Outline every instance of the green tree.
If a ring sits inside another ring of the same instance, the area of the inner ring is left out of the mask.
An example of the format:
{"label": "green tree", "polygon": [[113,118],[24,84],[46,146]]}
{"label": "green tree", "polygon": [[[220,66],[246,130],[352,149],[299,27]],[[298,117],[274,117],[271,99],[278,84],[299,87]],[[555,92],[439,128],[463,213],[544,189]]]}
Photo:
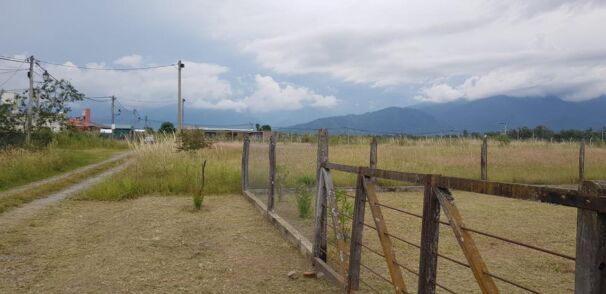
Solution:
{"label": "green tree", "polygon": [[158,131],[159,133],[170,134],[177,132],[174,126],[171,122],[169,122],[167,121],[162,123]]}
{"label": "green tree", "polygon": [[271,131],[271,126],[269,125],[262,125],[260,128],[261,131]]}
{"label": "green tree", "polygon": [[[70,103],[84,100],[85,95],[81,93],[68,81],[63,79],[59,80],[53,79],[48,79],[39,86],[34,89],[34,101],[32,101],[32,125],[34,130],[38,130],[50,123],[58,122],[63,123],[65,120],[65,115],[71,111]],[[25,115],[27,111],[27,99],[20,99],[21,105],[19,112]],[[23,91],[23,97],[29,96],[29,90]]]}

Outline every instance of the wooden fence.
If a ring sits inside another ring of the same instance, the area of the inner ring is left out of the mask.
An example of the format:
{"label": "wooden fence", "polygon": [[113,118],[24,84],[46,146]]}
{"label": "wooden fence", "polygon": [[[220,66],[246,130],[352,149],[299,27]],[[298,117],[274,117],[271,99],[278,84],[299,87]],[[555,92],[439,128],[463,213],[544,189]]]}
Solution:
{"label": "wooden fence", "polygon": [[[485,140],[481,150],[481,180],[460,178],[429,174],[384,170],[377,168],[377,143],[373,141],[370,148],[370,161],[368,167],[344,165],[330,161],[328,153],[328,132],[320,129],[318,139],[317,162],[317,185],[314,234],[312,245],[312,261],[317,270],[322,272],[349,293],[358,290],[363,283],[371,290],[375,290],[360,277],[361,268],[391,284],[395,293],[409,293],[401,271],[406,271],[418,277],[417,293],[435,293],[437,288],[450,293],[456,292],[437,282],[437,266],[439,258],[469,269],[483,293],[499,293],[495,279],[529,293],[540,293],[535,290],[490,271],[475,244],[473,235],[477,234],[575,262],[575,293],[606,293],[606,181],[584,181],[584,143],[580,147],[579,166],[580,185],[578,190],[488,181],[487,160],[487,149]],[[571,256],[466,226],[454,200],[455,196],[450,190],[463,191],[515,199],[561,205],[577,208],[576,256]],[[378,178],[420,185],[424,187],[422,215],[378,202],[376,183]],[[385,209],[422,219],[420,244],[414,244],[390,232],[382,214]],[[357,175],[354,200],[353,216],[342,214],[336,202],[336,192],[332,179],[331,171],[338,171]],[[438,253],[440,226],[445,226],[451,229],[466,260],[459,260]],[[412,269],[399,263],[392,243],[395,239],[415,247],[420,251],[418,270]],[[388,278],[374,271],[362,262],[362,252],[372,253],[384,260],[389,274]],[[273,211],[273,188],[275,176],[275,137],[270,142],[270,170],[267,212]],[[362,241],[365,228],[378,237],[381,247],[381,252],[364,245]],[[242,165],[242,189],[246,192],[248,173],[248,142],[245,138]],[[327,261],[329,250],[327,244],[332,241],[335,245],[337,264],[334,269]],[[351,226],[351,235],[346,237],[343,222],[344,215]],[[365,221],[368,206],[371,216],[369,222]],[[441,221],[439,216],[443,213],[449,221]]]}

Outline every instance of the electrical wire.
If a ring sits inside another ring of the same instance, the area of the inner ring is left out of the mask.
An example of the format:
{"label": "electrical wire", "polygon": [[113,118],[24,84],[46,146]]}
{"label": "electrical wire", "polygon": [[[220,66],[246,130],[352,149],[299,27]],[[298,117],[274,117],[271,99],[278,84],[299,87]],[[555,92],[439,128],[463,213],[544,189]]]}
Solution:
{"label": "electrical wire", "polygon": [[0,87],[4,86],[7,83],[15,76],[17,72],[19,72],[25,63],[22,63],[19,67],[19,69],[13,72],[4,82],[0,83]]}
{"label": "electrical wire", "polygon": [[64,64],[62,64],[51,62],[41,60],[37,60],[40,62],[46,64],[65,67],[82,69],[85,70],[91,70],[112,71],[129,71],[146,70],[162,68],[171,67],[175,66],[175,64],[166,65],[154,66],[143,67],[123,68],[96,68],[83,66]]}

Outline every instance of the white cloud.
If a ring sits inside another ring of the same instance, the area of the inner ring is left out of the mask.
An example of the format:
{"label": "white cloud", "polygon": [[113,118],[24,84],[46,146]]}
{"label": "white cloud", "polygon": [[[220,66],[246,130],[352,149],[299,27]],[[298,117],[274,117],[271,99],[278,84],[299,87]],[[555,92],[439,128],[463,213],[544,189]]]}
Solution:
{"label": "white cloud", "polygon": [[335,96],[324,96],[316,93],[304,87],[300,87],[289,85],[282,86],[269,76],[264,76],[259,75],[255,76],[256,88],[253,93],[242,101],[250,110],[257,112],[268,112],[278,110],[294,110],[299,109],[307,105],[314,107],[331,107],[336,105],[338,101]]}
{"label": "white cloud", "polygon": [[141,65],[143,61],[143,59],[141,55],[135,54],[131,54],[133,55],[129,55],[121,57],[113,61],[113,63],[120,65],[122,65],[132,67],[137,67]]}
{"label": "white cloud", "polygon": [[[410,1],[268,1],[240,1],[203,2],[190,1],[177,13],[195,14],[205,10],[205,18],[182,16],[189,27],[196,27],[201,35],[234,44],[244,52],[253,56],[259,65],[281,74],[322,74],[346,81],[378,87],[420,87],[419,96],[439,101],[461,98],[474,99],[486,94],[560,93],[569,99],[588,99],[590,95],[606,94],[600,84],[606,83],[606,77],[601,69],[606,65],[606,57],[594,53],[606,51],[606,44],[601,36],[606,35],[606,28],[603,24],[606,14],[605,2],[586,0],[575,1],[553,0],[524,1],[520,0],[507,1],[483,0],[447,1],[416,0]],[[462,79],[468,79],[468,85],[442,85],[437,81]],[[505,79],[502,84],[493,79]],[[538,82],[532,78],[546,79]],[[579,83],[571,83],[570,77]]]}

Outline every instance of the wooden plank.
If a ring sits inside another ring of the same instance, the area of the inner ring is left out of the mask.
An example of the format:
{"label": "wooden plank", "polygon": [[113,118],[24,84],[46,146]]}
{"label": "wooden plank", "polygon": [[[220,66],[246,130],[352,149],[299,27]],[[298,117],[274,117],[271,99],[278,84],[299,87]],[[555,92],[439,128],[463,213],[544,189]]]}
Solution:
{"label": "wooden plank", "polygon": [[329,169],[341,171],[351,173],[361,173],[367,177],[373,177],[385,179],[389,179],[399,181],[419,184],[423,184],[424,180],[425,174],[417,173],[413,173],[394,171],[365,167],[359,167],[327,162],[323,166]]}
{"label": "wooden plank", "polygon": [[[504,183],[461,178],[440,176],[437,180],[436,185],[443,188],[504,197],[517,199],[555,204],[598,211],[603,213],[606,212],[606,198],[595,198],[585,195],[585,193],[575,190],[520,184]],[[369,177],[373,177],[413,183],[423,184],[426,174],[401,172],[352,166],[327,162],[323,166],[329,169],[352,173],[360,173],[365,176]]]}
{"label": "wooden plank", "polygon": [[362,248],[361,245],[363,238],[364,219],[365,213],[366,194],[363,183],[363,175],[358,175],[356,188],[353,218],[352,225],[352,232],[349,258],[349,266],[347,288],[348,293],[351,293],[355,290],[359,289],[360,272],[361,252]]}
{"label": "wooden plank", "polygon": [[484,136],[481,148],[481,180],[487,181],[488,179],[488,172],[487,170],[488,166],[487,159],[488,151],[487,138],[488,137]]}
{"label": "wooden plank", "polygon": [[434,190],[433,191],[436,176],[426,175],[424,190],[423,211],[420,257],[419,265],[418,288],[418,293],[429,294],[435,293],[436,289],[437,273],[438,251],[439,233],[440,205]]}
{"label": "wooden plank", "polygon": [[241,185],[242,191],[246,191],[248,189],[249,177],[248,168],[249,164],[250,144],[250,139],[248,134],[244,134],[243,145],[242,159],[241,168]]}
{"label": "wooden plank", "polygon": [[332,269],[326,262],[319,258],[315,257],[313,261],[316,266],[316,270],[322,272],[328,280],[341,287],[345,287],[345,279],[339,274]]}
{"label": "wooden plank", "polygon": [[[606,293],[606,214],[588,210],[579,209],[577,213],[577,234],[575,274],[575,292],[591,294]],[[584,181],[581,185],[581,190],[594,197],[606,197],[606,182],[590,181]]]}
{"label": "wooden plank", "polygon": [[345,237],[343,233],[343,226],[340,220],[339,210],[337,205],[335,191],[332,179],[329,171],[322,169],[322,177],[325,185],[328,211],[332,219],[332,226],[336,239],[338,255],[338,259],[340,264],[341,275],[347,276],[348,264],[346,257],[346,253],[348,252],[347,246],[345,242]]}
{"label": "wooden plank", "polygon": [[[376,137],[373,137],[370,146],[370,165],[369,163],[370,168],[374,168],[375,169],[377,168],[378,152],[378,146],[377,142]],[[372,177],[371,180],[372,182],[376,184],[376,178]]]}
{"label": "wooden plank", "polygon": [[321,172],[317,184],[317,189],[315,207],[315,222],[314,227],[313,250],[314,257],[317,257],[325,261],[327,260],[327,238],[326,205],[326,191],[324,182],[324,178]]}
{"label": "wooden plank", "polygon": [[268,211],[274,211],[275,189],[276,164],[276,135],[278,134],[272,132],[270,137],[269,152],[269,185],[267,205]]}
{"label": "wooden plank", "polygon": [[461,216],[457,208],[454,203],[454,199],[448,190],[437,188],[433,189],[437,197],[443,210],[449,221],[455,236],[468,262],[476,280],[481,289],[482,293],[500,293],[492,278],[486,274],[488,271],[486,266],[472,237],[468,231],[463,230],[464,224]]}
{"label": "wooden plank", "polygon": [[373,216],[373,218],[383,251],[392,282],[396,293],[407,293],[406,287],[401,270],[397,262],[394,250],[393,249],[393,245],[389,236],[386,224],[380,208],[374,185],[370,180],[370,178],[365,177],[363,182],[369,206]]}
{"label": "wooden plank", "polygon": [[579,152],[579,184],[580,186],[582,181],[583,182],[585,178],[585,141],[581,142]]}

